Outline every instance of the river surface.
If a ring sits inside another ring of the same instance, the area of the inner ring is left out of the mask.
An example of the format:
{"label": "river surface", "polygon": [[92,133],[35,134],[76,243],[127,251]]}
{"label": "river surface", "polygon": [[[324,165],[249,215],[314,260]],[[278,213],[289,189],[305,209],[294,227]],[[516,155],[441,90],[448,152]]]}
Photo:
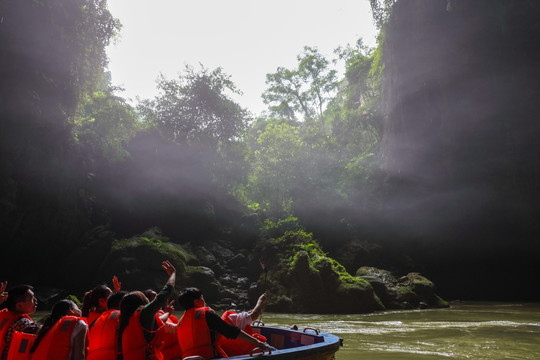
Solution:
{"label": "river surface", "polygon": [[263,313],[262,320],[265,324],[289,327],[295,323],[300,329],[310,327],[337,335],[343,339],[344,345],[336,355],[336,360],[387,360],[466,359],[540,359],[540,304],[478,303],[453,303],[449,309],[393,311],[389,311],[358,315],[308,315]]}
{"label": "river surface", "polygon": [[[295,324],[301,329],[309,327],[337,335],[343,339],[343,346],[336,355],[336,360],[399,360],[472,359],[476,360],[523,359],[540,359],[540,303],[523,304],[463,302],[453,303],[449,309],[385,311],[368,314],[335,315],[291,314],[263,313],[261,320],[267,325],[289,327]],[[33,319],[42,317],[44,313],[39,311]]]}

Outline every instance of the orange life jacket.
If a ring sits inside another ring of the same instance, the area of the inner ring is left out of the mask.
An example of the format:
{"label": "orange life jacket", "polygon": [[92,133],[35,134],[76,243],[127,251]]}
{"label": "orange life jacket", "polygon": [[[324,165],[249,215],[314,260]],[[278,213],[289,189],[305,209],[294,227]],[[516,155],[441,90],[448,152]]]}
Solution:
{"label": "orange life jacket", "polygon": [[90,328],[94,325],[96,320],[100,317],[103,312],[90,311],[87,318],[87,322]]}
{"label": "orange life jacket", "polygon": [[[224,336],[220,335],[218,338],[217,343],[227,354],[229,356],[233,356],[249,354],[256,346],[244,340],[240,339],[229,339]],[[258,339],[259,341],[266,342],[267,339],[263,336],[257,333],[253,333],[253,329],[250,325],[246,325],[243,330],[250,335]],[[222,319],[228,323],[234,325],[232,321],[230,320],[229,315],[237,313],[231,311],[227,311],[222,314]]]}
{"label": "orange life jacket", "polygon": [[[174,332],[171,332],[170,326],[178,324],[178,319],[175,315],[170,315],[167,320],[165,324],[158,329],[155,336],[156,344],[159,344],[159,349],[163,356],[164,360],[174,360],[182,358],[181,353],[180,347],[178,341],[178,337],[176,333],[176,328]],[[158,310],[158,317],[164,314],[163,310]]]}
{"label": "orange life jacket", "polygon": [[175,324],[178,324],[179,320],[176,316],[171,314],[168,319],[168,321],[169,321]]}
{"label": "orange life jacket", "polygon": [[214,311],[207,307],[193,308],[186,310],[179,322],[177,329],[178,338],[183,357],[196,356],[201,356],[206,359],[210,359],[218,357],[227,357],[226,353],[218,346],[214,343],[215,335],[209,328],[206,322],[206,312]]}
{"label": "orange life jacket", "polygon": [[[171,314],[170,314],[167,320],[167,322],[172,322],[170,323],[178,324],[178,319],[175,315]],[[159,316],[163,315],[165,312],[163,310],[159,310],[158,312]]]}
{"label": "orange life jacket", "polygon": [[[140,317],[141,311],[137,310],[131,317],[128,324],[122,334],[122,352],[124,360],[145,360],[149,359],[154,360],[163,360],[163,357],[158,348],[160,344],[156,344],[157,341],[155,337],[150,343],[147,343],[143,333],[150,330],[144,329],[140,323]],[[158,330],[163,324],[156,314],[156,320],[158,324]]]}
{"label": "orange life jacket", "polygon": [[[156,344],[159,344],[159,349],[163,356],[164,360],[171,360],[182,359],[180,346],[178,341],[178,337],[176,331],[176,327],[174,323],[167,321],[168,322],[157,330],[155,337]],[[171,332],[172,329],[175,332]],[[173,327],[173,329],[170,328]]]}
{"label": "orange life jacket", "polygon": [[68,359],[71,348],[71,337],[75,324],[80,320],[87,320],[84,318],[73,316],[64,316],[53,325],[42,339],[36,349],[32,356],[32,360],[61,360]]}
{"label": "orange life jacket", "polygon": [[11,344],[6,344],[5,340],[5,336],[10,326],[17,320],[23,317],[32,320],[27,314],[22,314],[4,309],[0,311],[0,354],[3,352],[5,347]]}
{"label": "orange life jacket", "polygon": [[15,331],[13,335],[7,358],[7,360],[30,360],[31,355],[30,350],[36,337],[36,334],[31,334]]}
{"label": "orange life jacket", "polygon": [[118,341],[117,332],[120,315],[120,310],[107,310],[95,321],[93,326],[89,330],[89,346],[87,360],[116,360],[118,355]]}

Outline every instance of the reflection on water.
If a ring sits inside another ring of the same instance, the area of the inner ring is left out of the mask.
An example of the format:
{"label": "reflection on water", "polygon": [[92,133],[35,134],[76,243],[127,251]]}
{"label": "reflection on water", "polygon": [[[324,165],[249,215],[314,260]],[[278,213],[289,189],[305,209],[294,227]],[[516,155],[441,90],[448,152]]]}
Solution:
{"label": "reflection on water", "polygon": [[455,303],[448,309],[397,311],[392,311],[358,315],[304,315],[282,314],[263,314],[263,320],[267,325],[290,326],[296,323],[299,328],[311,327],[340,336],[344,339],[344,345],[337,354],[337,360],[377,359],[527,359],[540,359],[540,304],[463,303]]}

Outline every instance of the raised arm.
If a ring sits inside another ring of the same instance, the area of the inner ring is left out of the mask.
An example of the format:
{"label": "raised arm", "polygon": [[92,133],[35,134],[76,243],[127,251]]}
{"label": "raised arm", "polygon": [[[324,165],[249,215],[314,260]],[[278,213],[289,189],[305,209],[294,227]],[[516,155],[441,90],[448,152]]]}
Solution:
{"label": "raised arm", "polygon": [[250,316],[252,321],[255,321],[261,314],[267,301],[267,297],[265,292],[259,298],[255,307],[250,311],[248,313]]}
{"label": "raised arm", "polygon": [[271,353],[272,349],[272,347],[266,343],[261,341],[241,330],[236,339],[240,339],[248,342],[260,348],[264,351],[267,351]]}
{"label": "raised arm", "polygon": [[176,275],[176,270],[170,262],[166,260],[162,262],[162,268],[166,271],[169,276],[166,284],[159,292],[156,296],[153,301],[144,306],[141,312],[140,318],[140,322],[143,327],[148,330],[153,330],[152,326],[154,322],[154,316],[161,307],[165,306],[168,299],[174,290]]}

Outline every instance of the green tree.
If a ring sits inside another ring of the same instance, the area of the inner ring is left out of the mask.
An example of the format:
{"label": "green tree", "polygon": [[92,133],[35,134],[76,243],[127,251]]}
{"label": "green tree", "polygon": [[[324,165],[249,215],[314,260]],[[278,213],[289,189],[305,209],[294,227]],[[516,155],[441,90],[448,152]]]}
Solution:
{"label": "green tree", "polygon": [[370,2],[372,13],[375,23],[380,30],[389,19],[392,8],[397,1],[398,0],[370,0]]}
{"label": "green tree", "polygon": [[306,147],[300,136],[300,128],[287,122],[277,121],[268,121],[262,130],[255,134],[255,145],[253,149],[252,164],[248,192],[253,202],[259,204],[261,210],[269,217],[277,219],[291,215],[292,207],[292,192],[299,169],[304,163],[306,151]]}
{"label": "green tree", "polygon": [[[270,87],[264,94],[265,102],[274,101],[270,109],[279,119],[264,119],[254,123],[250,132],[249,143],[254,153],[251,162],[253,166],[248,188],[253,199],[268,216],[282,218],[293,215],[311,230],[316,231],[323,242],[337,237],[332,231],[349,232],[354,207],[363,207],[364,194],[373,181],[372,168],[379,137],[380,118],[379,113],[381,68],[380,61],[380,49],[365,48],[360,38],[355,45],[337,49],[336,53],[345,64],[345,76],[338,84],[334,71],[329,71],[331,62],[326,61],[314,50],[306,47],[295,70],[280,68],[277,73],[268,75]],[[295,114],[304,114],[303,121],[295,121]],[[339,237],[346,241],[346,236],[343,232]]]}
{"label": "green tree", "polygon": [[335,94],[338,84],[336,70],[330,68],[331,62],[318,52],[316,48],[306,46],[301,54],[297,56],[298,64],[296,69],[287,69],[279,66],[275,73],[267,74],[266,83],[269,87],[263,94],[263,101],[269,105],[270,112],[278,117],[283,117],[291,119],[297,119],[299,115],[306,121],[322,119],[323,113]]}
{"label": "green tree", "polygon": [[327,114],[332,120],[332,134],[339,146],[342,159],[349,159],[359,157],[364,158],[366,154],[374,152],[380,135],[381,119],[379,114],[381,89],[382,67],[380,60],[381,48],[373,49],[364,46],[360,38],[354,47],[348,45],[335,51],[345,62],[346,70],[341,89],[334,104]]}
{"label": "green tree", "polygon": [[243,180],[246,172],[244,160],[246,148],[241,140],[245,133],[250,116],[248,112],[231,99],[231,95],[241,93],[230,79],[229,75],[225,74],[221,68],[211,70],[203,67],[197,72],[192,67],[187,66],[184,73],[180,75],[178,79],[167,80],[162,76],[158,82],[160,94],[153,99],[141,102],[138,109],[147,123],[158,128],[166,138],[177,143],[189,144],[194,148],[198,147],[204,154],[200,159],[206,159],[206,166],[212,171],[215,181],[228,190],[232,190],[237,183]]}
{"label": "green tree", "polygon": [[336,49],[336,53],[345,63],[346,69],[340,92],[326,115],[331,118],[332,130],[332,136],[338,145],[337,157],[342,165],[342,173],[340,179],[342,186],[342,191],[346,193],[351,205],[358,209],[365,207],[372,201],[373,188],[377,181],[374,177],[376,173],[376,154],[381,133],[382,118],[380,114],[381,84],[383,67],[380,60],[381,54],[381,45],[374,49],[364,46],[360,38],[354,46],[347,45],[346,47]]}
{"label": "green tree", "polygon": [[99,163],[112,163],[120,161],[127,156],[126,146],[128,142],[142,125],[137,120],[137,116],[134,109],[121,97],[114,95],[114,88],[108,87],[102,90],[86,94],[82,97],[74,119],[73,133],[74,137],[89,165],[89,171],[95,171]]}
{"label": "green tree", "polygon": [[145,119],[159,128],[166,137],[177,142],[200,143],[217,148],[231,142],[238,140],[244,134],[248,117],[247,111],[234,102],[227,93],[234,94],[241,93],[220,67],[212,70],[202,67],[200,71],[195,71],[191,66],[186,66],[185,72],[176,79],[169,80],[161,76],[158,82],[159,95],[152,100],[146,100],[142,102],[139,108]]}

